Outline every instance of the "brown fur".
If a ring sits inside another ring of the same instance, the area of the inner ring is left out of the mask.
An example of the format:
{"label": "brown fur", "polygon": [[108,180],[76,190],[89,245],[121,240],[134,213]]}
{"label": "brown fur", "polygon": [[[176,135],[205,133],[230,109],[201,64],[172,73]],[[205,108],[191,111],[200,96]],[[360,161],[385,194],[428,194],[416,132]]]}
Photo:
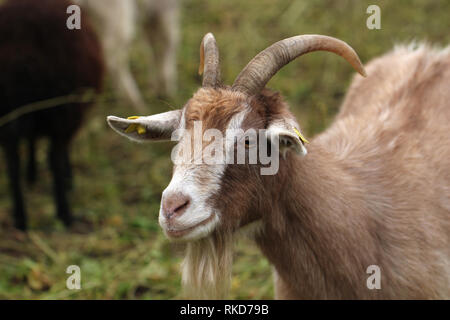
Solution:
{"label": "brown fur", "polygon": [[243,110],[242,105],[246,98],[245,95],[238,93],[231,93],[227,90],[219,89],[218,90],[202,88],[194,94],[193,98],[188,103],[185,110],[186,128],[187,129],[193,128],[193,121],[203,121],[203,129],[214,128],[223,131],[233,115]]}
{"label": "brown fur", "polygon": [[[368,65],[368,78],[356,76],[340,112],[332,126],[308,144],[308,156],[301,158],[291,153],[280,164],[280,170],[276,176],[260,176],[257,165],[230,165],[226,168],[220,191],[210,199],[222,212],[222,221],[215,233],[228,234],[251,222],[261,220],[264,228],[254,237],[262,251],[276,269],[277,298],[309,299],[336,298],[363,299],[394,298],[450,298],[450,147],[448,140],[450,113],[448,85],[450,81],[450,56],[448,50],[440,52],[422,46],[418,50],[400,49],[375,60]],[[253,110],[244,122],[246,127],[265,127],[274,119],[284,116],[292,117],[279,96],[266,91],[258,97],[249,100]],[[381,290],[369,290],[365,284],[369,275],[365,272],[369,265],[378,265],[381,269]],[[225,121],[232,112],[234,103],[228,104],[230,91],[222,90],[210,95],[221,94],[222,98],[214,97],[214,101],[224,100],[221,116]],[[208,123],[217,125],[211,114],[204,112]]]}
{"label": "brown fur", "polygon": [[[202,120],[204,130],[212,128],[225,132],[226,128],[269,129],[273,135],[281,132],[284,150],[290,146],[293,150],[280,157],[279,170],[275,175],[261,176],[261,164],[221,164],[213,165],[188,163],[176,168],[177,178],[171,182],[172,188],[188,186],[196,191],[183,190],[193,201],[179,218],[183,226],[192,227],[192,218],[215,219],[210,229],[193,229],[200,232],[191,237],[183,267],[183,284],[192,297],[211,298],[225,297],[231,274],[231,248],[237,234],[255,227],[251,235],[275,269],[276,297],[286,299],[387,299],[450,298],[450,153],[449,134],[450,112],[450,49],[436,50],[422,46],[414,50],[402,47],[368,64],[366,78],[356,76],[333,124],[324,132],[312,140],[305,158],[295,154],[297,140],[292,140],[293,126],[299,127],[280,94],[265,90],[253,97],[228,88],[201,88],[186,105],[181,113],[180,126],[192,131],[196,120]],[[367,286],[367,267],[377,265],[381,271],[381,289],[370,290]],[[126,130],[115,117],[109,123],[117,131]],[[178,144],[189,142],[187,133]],[[156,119],[153,130],[162,130]],[[277,151],[267,139],[272,152]]]}

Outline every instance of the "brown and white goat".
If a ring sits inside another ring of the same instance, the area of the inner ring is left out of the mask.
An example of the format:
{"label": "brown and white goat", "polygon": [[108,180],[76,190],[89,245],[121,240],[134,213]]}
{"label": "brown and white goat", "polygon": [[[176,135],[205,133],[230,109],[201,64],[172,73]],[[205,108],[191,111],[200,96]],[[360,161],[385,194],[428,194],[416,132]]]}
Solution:
{"label": "brown and white goat", "polygon": [[[221,85],[219,77],[218,51],[213,35],[207,34],[202,42],[201,53],[205,71],[203,85],[181,110],[135,119],[108,117],[109,125],[120,134],[137,141],[169,139],[175,130],[181,128],[191,133],[195,120],[201,120],[203,130],[214,128],[224,132],[228,128],[267,129],[267,145],[278,143],[285,156],[280,158],[279,171],[274,175],[260,175],[261,164],[176,164],[171,182],[163,193],[159,221],[168,238],[188,241],[187,252],[183,268],[183,283],[194,297],[215,298],[224,296],[230,279],[233,239],[238,232],[255,226],[252,235],[263,253],[274,266],[276,298],[317,299],[334,298],[367,299],[409,298],[450,298],[450,90],[450,53],[448,49],[440,51],[423,46],[416,48],[400,48],[370,63],[367,68],[367,77],[356,76],[339,113],[331,127],[314,139],[305,154],[299,126],[280,95],[263,88],[272,76],[283,66],[304,53],[320,50],[330,51],[342,55],[361,75],[365,72],[355,52],[345,42],[318,34],[298,36],[280,41],[258,54],[244,69],[231,87]],[[366,272],[371,265],[377,265],[381,273],[381,289],[368,289]],[[182,136],[179,145],[188,144],[190,135]],[[129,130],[134,124],[142,130]]]}

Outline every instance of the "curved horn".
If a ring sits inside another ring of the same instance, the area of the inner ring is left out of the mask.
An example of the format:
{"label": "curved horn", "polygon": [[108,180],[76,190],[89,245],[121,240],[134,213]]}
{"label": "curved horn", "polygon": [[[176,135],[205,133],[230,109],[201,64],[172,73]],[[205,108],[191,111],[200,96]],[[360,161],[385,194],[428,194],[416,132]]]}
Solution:
{"label": "curved horn", "polygon": [[233,89],[246,93],[250,95],[259,93],[265,86],[270,79],[285,65],[296,58],[306,53],[317,51],[329,51],[338,54],[349,62],[361,75],[366,76],[364,68],[357,54],[349,45],[342,41],[331,37],[320,35],[299,35],[279,41],[264,50],[254,57],[241,72],[236,79],[233,85]]}
{"label": "curved horn", "polygon": [[203,74],[203,78],[202,87],[215,87],[220,84],[220,78],[219,55],[219,51],[217,46],[216,41],[212,33],[207,33],[203,38],[200,48],[200,63],[198,71],[200,75]]}

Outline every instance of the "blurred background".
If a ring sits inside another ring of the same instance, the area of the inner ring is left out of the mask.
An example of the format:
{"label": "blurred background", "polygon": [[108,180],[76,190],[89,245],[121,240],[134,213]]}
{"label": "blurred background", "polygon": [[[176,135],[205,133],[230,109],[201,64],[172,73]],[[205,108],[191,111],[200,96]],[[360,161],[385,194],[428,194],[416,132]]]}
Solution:
{"label": "blurred background", "polygon": [[[103,93],[93,107],[73,142],[71,156],[76,184],[70,198],[74,214],[85,222],[88,227],[81,231],[67,230],[55,216],[51,188],[51,178],[47,163],[47,141],[40,141],[37,149],[38,181],[34,187],[25,187],[29,227],[27,235],[12,228],[11,204],[4,158],[0,156],[0,299],[166,299],[181,298],[179,266],[183,255],[183,246],[169,243],[162,234],[157,221],[161,193],[170,181],[172,164],[170,160],[171,143],[134,144],[114,133],[107,125],[105,119],[106,115],[129,116],[138,113],[117,94],[111,76],[107,75]],[[231,84],[242,68],[260,51],[278,40],[299,34],[317,33],[339,38],[350,44],[358,53],[363,63],[389,50],[396,44],[424,40],[443,47],[449,44],[450,36],[450,1],[404,0],[389,1],[331,0],[302,1],[298,0],[258,0],[253,1],[231,0],[181,0],[179,6],[179,45],[176,53],[177,89],[170,97],[160,98],[154,70],[158,63],[146,39],[144,28],[150,28],[141,19],[137,24],[137,33],[130,50],[130,67],[146,105],[146,113],[151,114],[182,107],[200,85],[201,77],[197,74],[200,42],[205,33],[213,32],[220,48],[222,77],[226,84]],[[308,139],[325,129],[336,114],[353,74],[352,68],[340,58],[328,53],[315,53],[301,58],[282,69],[267,86],[281,92],[289,103]],[[237,244],[230,299],[273,299],[271,266],[251,242],[243,240]],[[66,267],[77,264],[81,269],[81,290],[67,290],[66,285]],[[370,30],[366,27],[367,7],[375,3],[381,8],[381,30]],[[27,153],[23,145],[20,152]]]}

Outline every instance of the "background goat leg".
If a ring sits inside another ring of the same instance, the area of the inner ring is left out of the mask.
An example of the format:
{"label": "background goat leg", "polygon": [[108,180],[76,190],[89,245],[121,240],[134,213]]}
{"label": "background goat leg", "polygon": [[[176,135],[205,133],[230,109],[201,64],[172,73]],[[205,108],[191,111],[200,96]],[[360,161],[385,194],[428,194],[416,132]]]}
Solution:
{"label": "background goat leg", "polygon": [[28,152],[27,175],[27,181],[29,185],[34,185],[36,181],[37,174],[36,151],[35,147],[36,141],[33,137],[32,137],[28,139]]}
{"label": "background goat leg", "polygon": [[10,189],[11,194],[13,198],[14,206],[14,223],[16,228],[22,230],[26,230],[27,226],[26,215],[23,198],[20,175],[20,158],[18,150],[18,140],[13,138],[3,144],[5,156],[7,163],[7,170],[9,175]]}
{"label": "background goat leg", "polygon": [[54,137],[51,141],[49,153],[49,162],[53,177],[53,187],[56,204],[57,214],[58,216],[66,226],[70,226],[73,221],[67,198],[67,176],[68,142]]}
{"label": "background goat leg", "polygon": [[154,63],[157,75],[157,86],[156,91],[159,97],[169,97],[174,96],[177,86],[176,56],[179,39],[178,17],[179,13],[178,5],[178,1],[169,1],[165,2],[148,2],[148,7],[145,12],[145,32],[154,55]]}

